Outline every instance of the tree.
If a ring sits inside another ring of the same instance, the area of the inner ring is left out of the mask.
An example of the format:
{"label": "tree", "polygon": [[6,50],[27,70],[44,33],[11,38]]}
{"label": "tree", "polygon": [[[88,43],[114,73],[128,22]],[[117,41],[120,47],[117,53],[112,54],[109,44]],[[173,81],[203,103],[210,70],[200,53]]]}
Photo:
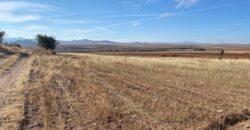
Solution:
{"label": "tree", "polygon": [[2,44],[4,36],[5,36],[5,32],[4,31],[0,31],[0,44]]}
{"label": "tree", "polygon": [[222,60],[223,57],[225,52],[224,49],[221,49],[220,51],[220,55],[219,59]]}
{"label": "tree", "polygon": [[56,48],[57,44],[59,44],[53,36],[42,35],[38,34],[36,37],[37,43],[38,41],[38,46],[39,46],[48,50],[49,49],[54,50]]}

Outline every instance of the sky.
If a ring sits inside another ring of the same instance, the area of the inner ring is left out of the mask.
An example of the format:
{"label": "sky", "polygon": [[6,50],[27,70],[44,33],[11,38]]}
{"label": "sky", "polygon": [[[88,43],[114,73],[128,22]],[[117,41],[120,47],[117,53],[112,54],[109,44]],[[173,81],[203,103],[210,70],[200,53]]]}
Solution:
{"label": "sky", "polygon": [[144,42],[182,42],[187,41],[207,43],[250,43],[250,0],[14,0],[0,0],[0,30],[6,31],[8,37],[16,38],[20,37],[27,38],[33,38],[38,34],[52,35],[58,39],[63,40],[77,40],[81,39],[104,40],[109,40],[127,42],[139,41]]}

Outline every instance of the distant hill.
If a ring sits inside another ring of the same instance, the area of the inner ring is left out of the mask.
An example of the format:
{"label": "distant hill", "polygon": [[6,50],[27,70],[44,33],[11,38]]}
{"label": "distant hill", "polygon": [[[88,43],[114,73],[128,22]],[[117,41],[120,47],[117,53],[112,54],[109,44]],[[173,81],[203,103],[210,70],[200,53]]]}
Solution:
{"label": "distant hill", "polygon": [[[145,48],[142,50],[149,50],[157,48],[160,49],[172,46],[180,48],[192,48],[195,46],[215,46],[221,47],[230,45],[231,46],[246,46],[243,44],[223,43],[198,43],[194,41],[187,41],[171,43],[163,42],[157,42],[153,43],[145,42],[118,42],[106,40],[95,40],[83,39],[81,40],[71,40],[67,41],[65,40],[61,40],[59,41],[60,43],[58,47],[57,46],[58,50],[75,50],[80,51],[84,50],[85,51],[89,51],[93,50],[98,51],[109,50],[113,51],[126,50],[131,50],[138,51],[138,48]],[[28,48],[32,48],[37,46],[37,43],[35,39],[17,38],[6,38],[5,40],[9,43],[15,43],[19,44],[23,47]]]}
{"label": "distant hill", "polygon": [[36,40],[35,39],[31,39],[19,38],[7,38],[5,39],[7,43],[14,43],[19,44],[23,47],[28,48],[32,48],[36,46],[37,46]]}
{"label": "distant hill", "polygon": [[66,44],[81,45],[89,45],[93,44],[98,45],[106,45],[115,44],[119,44],[119,42],[115,42],[106,40],[102,40],[98,41],[96,40],[82,39],[83,40],[78,40],[64,41],[60,41],[61,44]]}
{"label": "distant hill", "polygon": [[[63,41],[64,40],[59,41],[61,45],[109,45],[116,44],[120,44],[122,43],[110,41],[106,40],[101,40],[99,41],[95,40],[81,39],[83,40],[79,40]],[[5,38],[6,42],[11,43],[15,43],[19,44],[23,47],[30,48],[36,47],[37,45],[37,43],[35,39],[31,39],[19,38]]]}

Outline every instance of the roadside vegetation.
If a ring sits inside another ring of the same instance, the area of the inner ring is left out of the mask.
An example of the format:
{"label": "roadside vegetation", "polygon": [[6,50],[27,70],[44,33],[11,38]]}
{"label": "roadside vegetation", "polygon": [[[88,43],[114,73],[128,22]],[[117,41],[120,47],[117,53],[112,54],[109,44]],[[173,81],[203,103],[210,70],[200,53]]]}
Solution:
{"label": "roadside vegetation", "polygon": [[50,36],[38,34],[36,37],[37,43],[38,43],[38,47],[33,49],[32,51],[32,55],[52,55],[56,54],[55,50],[57,45],[60,43],[52,36]]}
{"label": "roadside vegetation", "polygon": [[36,37],[37,43],[38,41],[38,46],[40,47],[49,50],[47,49],[54,50],[55,49],[57,44],[59,44],[53,36],[42,35],[38,34]]}
{"label": "roadside vegetation", "polygon": [[21,55],[19,54],[15,54],[11,56],[9,56],[9,57],[5,59],[0,62],[0,74],[4,72],[10,68],[12,66],[20,59]]}

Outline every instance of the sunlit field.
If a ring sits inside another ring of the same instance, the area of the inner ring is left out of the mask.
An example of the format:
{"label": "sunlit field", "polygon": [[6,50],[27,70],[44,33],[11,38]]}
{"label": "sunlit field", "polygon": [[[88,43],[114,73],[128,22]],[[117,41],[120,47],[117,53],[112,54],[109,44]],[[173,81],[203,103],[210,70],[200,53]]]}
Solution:
{"label": "sunlit field", "polygon": [[[107,56],[83,54],[65,54],[56,56],[33,56],[33,68],[30,75],[32,78],[28,90],[29,95],[27,98],[27,116],[30,123],[23,126],[23,128],[32,129],[40,128],[49,129],[170,129],[209,129],[230,128],[240,122],[243,122],[249,118],[249,114],[248,109],[250,106],[249,82],[250,78],[250,61],[246,60],[228,60],[206,59],[166,58],[147,58],[135,57],[113,56]],[[242,116],[248,118],[241,118]]]}
{"label": "sunlit field", "polygon": [[250,130],[250,14],[250,0],[0,0],[0,130]]}

